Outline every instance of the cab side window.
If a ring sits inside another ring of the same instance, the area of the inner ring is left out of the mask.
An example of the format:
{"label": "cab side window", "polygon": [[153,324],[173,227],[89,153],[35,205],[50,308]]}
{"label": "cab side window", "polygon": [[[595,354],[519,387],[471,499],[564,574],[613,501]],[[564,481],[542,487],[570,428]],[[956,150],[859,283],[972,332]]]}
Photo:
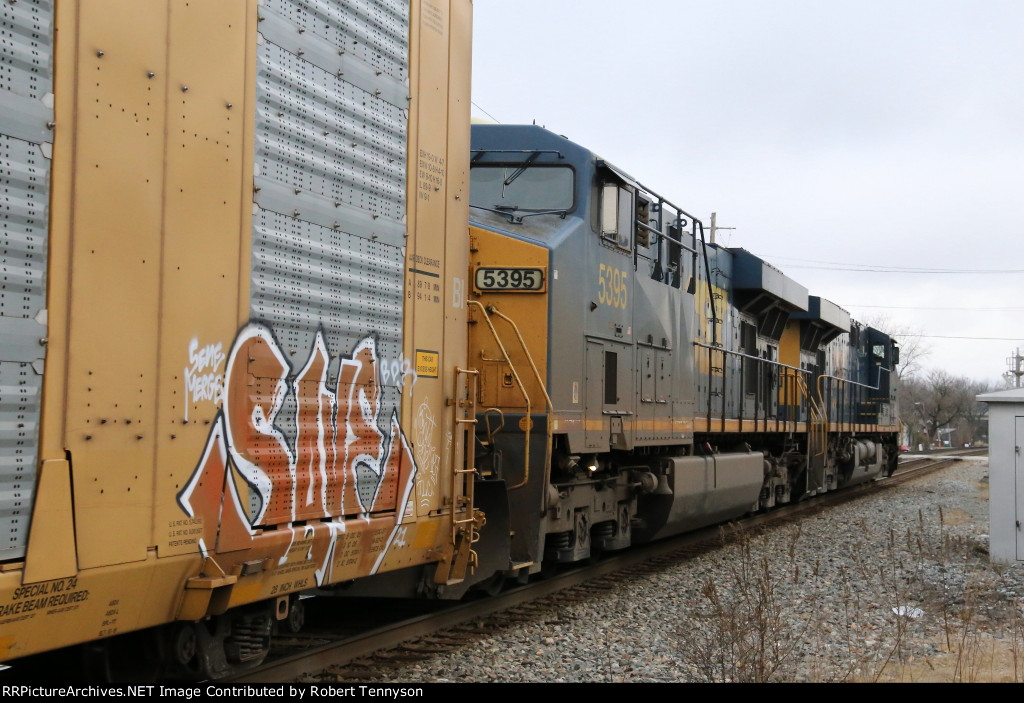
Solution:
{"label": "cab side window", "polygon": [[633,220],[634,216],[633,195],[631,191],[614,183],[605,183],[602,189],[601,214],[600,222],[602,238],[614,244],[619,248],[631,252],[632,246]]}

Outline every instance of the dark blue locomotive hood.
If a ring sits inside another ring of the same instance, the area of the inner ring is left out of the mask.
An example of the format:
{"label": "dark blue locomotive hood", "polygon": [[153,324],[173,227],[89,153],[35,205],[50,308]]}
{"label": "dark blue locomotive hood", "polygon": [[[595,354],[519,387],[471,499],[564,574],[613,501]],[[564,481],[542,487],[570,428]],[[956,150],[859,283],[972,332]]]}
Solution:
{"label": "dark blue locomotive hood", "polygon": [[[536,125],[473,124],[471,130],[471,158],[474,162],[481,157],[478,152],[485,151],[507,152],[503,158],[514,162],[517,152],[520,158],[526,158],[533,152],[548,150],[562,154],[561,158],[573,162],[581,162],[599,158],[589,150],[573,142],[566,137]],[[501,158],[496,155],[488,155],[486,160],[491,161]],[[553,154],[554,158],[558,158],[557,154]]]}

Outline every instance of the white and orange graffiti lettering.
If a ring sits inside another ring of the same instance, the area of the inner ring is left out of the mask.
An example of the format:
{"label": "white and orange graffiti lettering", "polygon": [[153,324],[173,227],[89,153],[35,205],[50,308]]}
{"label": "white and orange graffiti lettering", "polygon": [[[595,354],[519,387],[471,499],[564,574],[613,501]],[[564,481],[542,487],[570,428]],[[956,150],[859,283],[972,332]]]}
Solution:
{"label": "white and orange graffiti lettering", "polygon": [[[317,332],[306,363],[295,372],[267,325],[253,322],[241,329],[226,359],[221,407],[200,461],[177,500],[186,515],[204,518],[204,534],[200,542],[200,551],[221,553],[251,548],[261,526],[279,526],[275,536],[279,560],[288,557],[288,541],[281,541],[280,527],[298,521],[327,520],[314,526],[295,527],[316,542],[305,558],[316,562],[318,581],[329,576],[334,542],[346,529],[345,518],[368,522],[373,515],[394,512],[395,528],[411,495],[417,465],[399,424],[397,410],[393,410],[385,432],[381,430],[381,372],[374,338],[361,339],[348,357],[342,357],[336,387],[328,387],[331,358],[322,330]],[[290,393],[295,402],[294,436],[288,437],[275,422]],[[218,349],[208,348],[206,358],[218,364]],[[381,552],[372,568],[376,569],[384,556]]]}

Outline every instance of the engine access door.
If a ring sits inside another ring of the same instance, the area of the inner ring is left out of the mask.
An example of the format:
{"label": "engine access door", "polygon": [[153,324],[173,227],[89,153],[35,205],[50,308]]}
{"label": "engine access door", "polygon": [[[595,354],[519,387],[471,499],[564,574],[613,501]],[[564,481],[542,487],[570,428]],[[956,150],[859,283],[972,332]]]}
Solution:
{"label": "engine access door", "polygon": [[585,437],[585,451],[605,452],[610,448],[627,449],[631,443],[632,423],[631,401],[634,396],[632,366],[632,348],[626,345],[600,340],[588,339],[586,348]]}

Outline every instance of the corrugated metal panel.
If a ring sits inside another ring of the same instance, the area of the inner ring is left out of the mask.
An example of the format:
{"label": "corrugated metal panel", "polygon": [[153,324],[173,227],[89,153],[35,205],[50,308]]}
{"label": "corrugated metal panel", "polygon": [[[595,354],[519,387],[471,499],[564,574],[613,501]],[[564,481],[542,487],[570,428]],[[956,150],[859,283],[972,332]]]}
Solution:
{"label": "corrugated metal panel", "polygon": [[39,411],[42,376],[36,373],[30,364],[0,362],[0,558],[6,559],[23,557],[27,541],[27,532],[36,480]]}
{"label": "corrugated metal panel", "polygon": [[[252,314],[272,325],[289,353],[304,361],[318,326],[323,325],[329,341],[338,334],[330,351],[345,354],[362,336],[376,335],[386,354],[399,354],[406,179],[408,4],[387,2],[323,2],[271,0],[261,7],[256,143],[256,201],[260,207],[254,218]],[[363,56],[373,56],[375,63],[364,61]]]}
{"label": "corrugated metal panel", "polygon": [[265,42],[259,53],[258,100],[256,158],[258,180],[265,179],[320,198],[328,214],[338,205],[365,211],[388,219],[401,220],[404,214],[407,117],[404,106],[394,105],[377,95],[334,75],[275,45]]}
{"label": "corrugated metal panel", "polygon": [[[332,357],[331,380],[337,379],[338,357],[348,355],[364,337],[375,337],[378,357],[386,364],[401,367],[408,113],[408,46],[409,4],[407,0],[266,0],[260,4],[255,161],[256,207],[253,220],[251,317],[269,324],[296,371],[307,361],[318,329],[322,329]],[[400,401],[401,373],[383,388],[382,409],[387,415]],[[294,432],[294,399],[287,400],[276,421],[286,433]]]}
{"label": "corrugated metal panel", "polygon": [[262,5],[273,14],[313,35],[323,39],[339,50],[350,54],[369,66],[400,82],[406,81],[408,76],[408,46],[409,0],[351,0],[328,2],[313,0],[266,0]]}
{"label": "corrugated metal panel", "polygon": [[52,37],[53,3],[48,0],[25,0],[0,3],[0,142],[0,560],[24,557],[37,468],[40,408],[46,316],[45,281],[47,248],[52,108]]}
{"label": "corrugated metal panel", "polygon": [[[322,324],[325,340],[333,357],[331,379],[337,380],[337,357],[349,354],[358,342],[367,337],[375,337],[378,356],[384,360],[398,360],[402,353],[403,274],[400,266],[403,259],[401,251],[388,244],[319,226],[269,211],[261,211],[257,216],[253,239],[251,316],[269,322],[283,351],[288,355],[293,369],[302,368],[309,356],[317,327]],[[393,407],[399,400],[399,377],[385,387],[382,402],[387,407]],[[295,414],[289,398],[276,421],[288,433]]]}

